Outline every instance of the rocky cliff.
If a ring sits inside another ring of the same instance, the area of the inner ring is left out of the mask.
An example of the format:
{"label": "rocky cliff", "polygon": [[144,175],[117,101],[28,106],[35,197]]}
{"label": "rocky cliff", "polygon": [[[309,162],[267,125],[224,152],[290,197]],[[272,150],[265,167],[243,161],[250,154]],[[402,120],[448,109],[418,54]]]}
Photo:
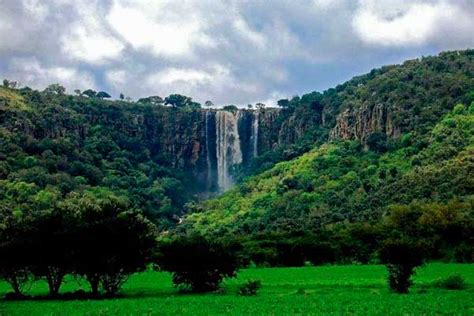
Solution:
{"label": "rocky cliff", "polygon": [[365,142],[370,135],[376,132],[382,133],[393,138],[399,137],[401,132],[400,126],[396,124],[396,119],[400,110],[387,104],[376,104],[378,105],[371,106],[365,105],[360,108],[356,109],[352,107],[345,110],[336,118],[336,126],[330,131],[330,140],[339,139],[356,139]]}

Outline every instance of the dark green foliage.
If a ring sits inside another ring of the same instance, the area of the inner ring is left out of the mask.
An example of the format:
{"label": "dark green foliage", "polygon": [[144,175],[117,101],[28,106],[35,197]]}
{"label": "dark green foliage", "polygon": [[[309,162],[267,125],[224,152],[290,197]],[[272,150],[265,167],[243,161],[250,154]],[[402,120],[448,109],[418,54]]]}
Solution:
{"label": "dark green foliage", "polygon": [[126,203],[109,193],[103,192],[101,197],[91,193],[81,196],[74,194],[58,204],[51,202],[46,210],[9,215],[4,219],[5,225],[0,226],[0,268],[0,277],[9,282],[17,295],[21,295],[24,287],[32,276],[44,279],[48,284],[50,296],[57,297],[64,278],[68,274],[82,276],[90,283],[93,295],[99,295],[99,285],[103,288],[107,295],[115,295],[130,274],[144,270],[154,252],[156,227],[147,220],[139,213],[130,209]]}
{"label": "dark green foliage", "polygon": [[467,288],[466,280],[460,275],[456,274],[457,275],[452,275],[443,279],[437,280],[434,284],[435,287],[444,289],[453,290],[462,290],[466,288]]}
{"label": "dark green foliage", "polygon": [[[296,233],[301,232],[314,233],[333,224],[376,222],[394,205],[411,204],[421,212],[433,215],[429,207],[441,214],[453,212],[457,208],[461,210],[459,219],[453,218],[458,228],[452,227],[449,232],[440,226],[436,230],[450,236],[436,240],[437,253],[432,256],[453,260],[452,247],[460,247],[456,252],[458,258],[471,258],[472,240],[472,210],[473,183],[467,174],[471,174],[474,167],[472,144],[474,132],[474,118],[469,107],[457,104],[451,113],[439,118],[439,123],[422,137],[429,139],[421,144],[413,134],[406,134],[398,139],[388,139],[385,153],[380,146],[366,150],[363,143],[355,141],[339,141],[318,147],[292,161],[279,163],[273,168],[257,176],[248,178],[237,188],[215,199],[204,202],[200,208],[206,211],[188,215],[180,229],[197,230],[205,234],[257,235],[275,232]],[[371,260],[371,251],[358,251],[356,262]],[[344,253],[350,253],[351,247],[363,248],[368,238],[345,248]],[[344,238],[346,245],[353,243],[350,239]],[[459,246],[465,240],[465,246]]]}
{"label": "dark green foliage", "polygon": [[239,246],[235,244],[228,244],[221,241],[211,240],[197,236],[190,237],[179,237],[171,241],[163,241],[159,246],[157,263],[161,270],[172,273],[172,278],[175,285],[187,290],[198,292],[205,292],[217,290],[223,279],[235,277],[238,270],[243,263],[239,255]]}
{"label": "dark green foliage", "polygon": [[[29,89],[15,90],[0,88],[0,100],[5,99],[5,104],[0,113],[0,199],[4,205],[8,205],[12,208],[33,209],[31,199],[34,194],[54,193],[55,199],[62,199],[71,192],[81,192],[91,188],[99,190],[106,188],[119,195],[126,197],[131,204],[140,209],[151,219],[162,227],[168,227],[176,221],[175,216],[183,212],[183,205],[191,199],[190,193],[194,190],[193,182],[184,176],[189,171],[178,170],[173,166],[175,157],[170,157],[165,154],[163,148],[166,140],[154,135],[161,133],[163,127],[158,122],[170,122],[166,132],[167,138],[176,137],[171,129],[175,120],[182,120],[184,124],[193,119],[194,114],[163,107],[159,109],[151,104],[138,104],[106,101],[97,98],[95,94],[89,91],[90,97],[74,97],[54,92],[60,88],[53,85],[43,93]],[[29,186],[29,194],[15,196],[10,194],[7,188],[15,188],[21,186]],[[136,122],[141,115],[146,116],[148,121],[140,123],[142,127]]]}
{"label": "dark green foliage", "polygon": [[389,239],[383,242],[380,251],[380,257],[383,263],[385,263],[388,271],[388,276],[389,286],[392,291],[399,293],[408,293],[409,288],[413,283],[411,279],[412,275],[415,273],[415,269],[423,264],[426,257],[425,249],[426,245],[418,241],[406,239],[400,240]]}
{"label": "dark green foliage", "polygon": [[31,268],[28,253],[31,249],[29,245],[30,241],[24,238],[25,225],[20,218],[12,218],[7,219],[4,223],[4,225],[0,231],[0,278],[8,283],[11,287],[16,297],[21,297],[24,293],[25,288],[32,279]]}
{"label": "dark green foliage", "polygon": [[30,230],[26,238],[31,242],[29,253],[32,272],[37,277],[45,279],[48,285],[50,296],[57,296],[66,274],[73,270],[73,266],[74,260],[71,248],[74,238],[74,218],[72,214],[54,208],[41,214],[33,214],[34,218],[30,225]]}
{"label": "dark green foliage", "polygon": [[90,98],[94,98],[97,97],[97,92],[91,89],[88,89],[84,91],[83,90],[82,95],[84,95]]}
{"label": "dark green foliage", "polygon": [[172,94],[164,99],[164,103],[167,105],[178,108],[189,107],[199,108],[200,107],[199,103],[192,101],[192,98],[178,94]]}
{"label": "dark green foliage", "polygon": [[72,244],[74,261],[73,268],[74,273],[84,276],[90,284],[93,294],[98,296],[100,284],[108,295],[115,295],[131,273],[144,270],[151,259],[155,246],[155,227],[141,215],[136,212],[130,211],[127,204],[114,197],[103,199],[96,199],[90,196],[74,197],[66,201],[62,206],[63,210],[73,209],[79,212],[80,216],[77,222],[74,233],[76,239]]}
{"label": "dark green foliage", "polygon": [[252,296],[257,295],[258,290],[262,287],[262,282],[259,280],[247,280],[247,282],[241,286],[240,286],[238,290],[238,294],[244,296]]}
{"label": "dark green foliage", "polygon": [[149,104],[157,106],[162,105],[164,104],[164,100],[159,96],[148,96],[150,97],[142,98],[138,99],[137,103]]}
{"label": "dark green foliage", "polygon": [[108,98],[112,98],[111,97],[107,92],[101,91],[97,93],[96,97],[100,99]]}
{"label": "dark green foliage", "polygon": [[386,134],[378,132],[377,132],[370,134],[366,142],[367,146],[372,150],[376,152],[382,153],[387,151],[387,138]]}

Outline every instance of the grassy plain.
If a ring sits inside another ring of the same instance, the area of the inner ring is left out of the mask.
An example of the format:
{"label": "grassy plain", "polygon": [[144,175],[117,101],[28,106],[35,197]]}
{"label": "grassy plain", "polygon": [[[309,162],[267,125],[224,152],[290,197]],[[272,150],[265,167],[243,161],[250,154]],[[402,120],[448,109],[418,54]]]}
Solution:
{"label": "grassy plain", "polygon": [[[415,285],[408,295],[391,294],[387,288],[385,267],[377,265],[366,265],[330,266],[291,268],[255,268],[242,270],[236,279],[227,280],[224,285],[225,292],[221,294],[180,294],[171,284],[170,275],[166,273],[146,272],[134,275],[125,285],[121,297],[116,299],[55,301],[43,300],[17,301],[0,301],[0,315],[178,315],[339,315],[343,314],[356,315],[474,315],[474,265],[432,263],[419,269],[415,279]],[[459,291],[434,288],[433,284],[436,280],[454,274],[461,274],[466,280],[469,288]],[[236,294],[238,286],[248,279],[260,279],[263,285],[258,295],[251,297],[241,297]],[[79,288],[87,289],[87,284],[68,279],[61,292],[73,291]],[[44,295],[48,292],[44,282],[35,282],[28,294]],[[0,282],[0,297],[9,290],[7,284]]]}

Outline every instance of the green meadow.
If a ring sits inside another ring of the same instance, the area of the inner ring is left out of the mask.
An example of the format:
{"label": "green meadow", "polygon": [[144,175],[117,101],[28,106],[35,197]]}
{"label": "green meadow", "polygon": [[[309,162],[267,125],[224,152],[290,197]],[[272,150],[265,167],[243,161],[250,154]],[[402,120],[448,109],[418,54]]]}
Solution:
{"label": "green meadow", "polygon": [[[294,268],[253,268],[241,270],[237,278],[226,280],[223,293],[201,294],[183,294],[173,287],[169,274],[150,271],[133,275],[124,286],[120,297],[112,299],[59,301],[53,300],[0,301],[0,315],[190,315],[339,315],[343,314],[356,315],[474,315],[474,264],[452,264],[432,263],[419,268],[414,279],[415,283],[408,295],[394,294],[387,289],[385,266],[372,265],[323,266]],[[457,273],[466,279],[468,287],[463,290],[451,290],[441,289],[434,286],[435,281]],[[244,297],[236,295],[238,287],[249,279],[258,279],[262,281],[262,288],[256,296]],[[81,289],[88,290],[86,282],[70,279],[62,287],[62,293]],[[32,295],[47,295],[47,285],[41,281],[33,283],[28,293]],[[0,282],[0,296],[9,291],[7,284]]]}

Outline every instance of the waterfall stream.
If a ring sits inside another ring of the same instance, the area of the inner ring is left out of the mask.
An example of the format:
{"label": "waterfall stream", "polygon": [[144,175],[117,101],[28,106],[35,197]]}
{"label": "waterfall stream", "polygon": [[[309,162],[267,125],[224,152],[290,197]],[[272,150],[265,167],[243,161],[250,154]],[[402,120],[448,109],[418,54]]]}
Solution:
{"label": "waterfall stream", "polygon": [[211,187],[212,183],[212,174],[211,157],[209,139],[210,141],[209,132],[209,117],[211,113],[208,109],[205,114],[205,138],[206,154],[207,174],[207,187],[208,191]]}
{"label": "waterfall stream", "polygon": [[224,191],[230,188],[233,184],[233,180],[230,174],[229,168],[242,162],[242,155],[240,143],[240,139],[238,129],[238,122],[242,111],[236,111],[235,113],[227,111],[217,111],[216,116],[216,149],[218,186],[220,191]]}
{"label": "waterfall stream", "polygon": [[203,148],[205,152],[203,157],[206,168],[204,175],[207,189],[209,192],[217,190],[222,193],[232,187],[234,183],[234,179],[232,179],[231,170],[233,166],[243,163],[249,163],[250,159],[258,156],[259,150],[259,122],[262,118],[260,111],[239,110],[235,111],[231,111],[207,109],[204,114],[204,134],[204,144]]}
{"label": "waterfall stream", "polygon": [[258,143],[259,123],[259,112],[258,110],[253,113],[252,131],[252,135],[251,137],[253,145],[253,156],[251,157],[255,157],[258,156]]}

